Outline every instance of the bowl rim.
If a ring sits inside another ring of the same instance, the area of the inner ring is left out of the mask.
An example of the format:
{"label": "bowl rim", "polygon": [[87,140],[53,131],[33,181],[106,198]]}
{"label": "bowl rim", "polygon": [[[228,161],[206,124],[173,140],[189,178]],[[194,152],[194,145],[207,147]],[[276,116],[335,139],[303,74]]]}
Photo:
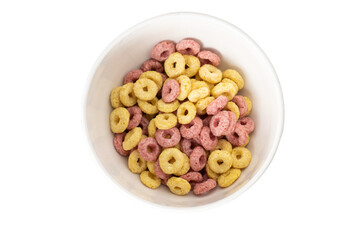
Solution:
{"label": "bowl rim", "polygon": [[[88,144],[87,144],[92,156],[103,171],[103,174],[108,176],[121,190],[129,196],[138,199],[152,206],[163,209],[184,210],[184,209],[199,210],[208,209],[216,207],[235,199],[242,194],[257,182],[267,169],[272,161],[278,149],[283,132],[285,119],[284,106],[284,100],[281,86],[277,74],[273,65],[265,53],[255,41],[247,34],[237,26],[220,18],[207,14],[196,12],[172,12],[164,14],[158,15],[144,20],[130,27],[115,38],[102,52],[97,58],[95,62],[92,66],[89,74],[85,83],[86,84],[84,89],[82,106],[83,110],[83,126]],[[275,83],[277,100],[282,104],[279,104],[278,120],[279,127],[276,133],[275,139],[271,147],[271,150],[260,169],[258,171],[244,186],[232,194],[214,202],[213,202],[198,206],[175,206],[163,205],[151,202],[131,193],[124,188],[112,177],[101,163],[92,145],[89,134],[87,122],[87,105],[88,95],[93,78],[100,64],[111,50],[120,40],[144,25],[156,20],[176,15],[183,15],[194,16],[214,20],[226,25],[236,31],[253,44],[262,55],[263,58],[270,68],[274,77]]]}

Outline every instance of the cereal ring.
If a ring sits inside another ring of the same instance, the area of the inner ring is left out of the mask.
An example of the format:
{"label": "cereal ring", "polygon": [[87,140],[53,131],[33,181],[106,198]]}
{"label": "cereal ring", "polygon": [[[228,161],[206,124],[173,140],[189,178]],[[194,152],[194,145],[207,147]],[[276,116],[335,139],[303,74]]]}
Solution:
{"label": "cereal ring", "polygon": [[241,147],[235,147],[232,152],[233,162],[232,167],[237,168],[246,168],[250,163],[252,158],[251,153],[247,148]]}
{"label": "cereal ring", "polygon": [[247,107],[247,111],[245,115],[246,116],[248,116],[250,113],[252,109],[252,104],[251,100],[247,97],[242,97],[245,99]]}
{"label": "cereal ring", "polygon": [[206,82],[204,81],[198,81],[194,79],[190,79],[191,83],[191,90],[194,90],[204,87],[208,88],[210,91],[210,89]]}
{"label": "cereal ring", "polygon": [[130,115],[129,120],[130,118],[127,129],[131,130],[132,129],[136,127],[140,124],[142,117],[142,112],[140,108],[136,106],[135,106],[127,108],[127,109]]}
{"label": "cereal ring", "polygon": [[[149,79],[155,83],[158,87],[158,89],[161,89],[164,80],[163,79],[162,73],[161,73],[154,71],[147,71],[143,73],[142,73],[139,78],[145,78]],[[165,75],[165,79],[167,78]]]}
{"label": "cereal ring", "polygon": [[158,108],[157,107],[158,98],[156,97],[149,101],[144,101],[140,99],[137,100],[138,105],[143,112],[147,114],[155,114],[159,112]]}
{"label": "cereal ring", "polygon": [[190,167],[195,171],[199,171],[205,167],[207,159],[206,153],[204,149],[200,146],[196,147],[195,147],[190,156]]}
{"label": "cereal ring", "polygon": [[250,140],[250,135],[248,135],[248,138],[245,144],[244,144],[239,147],[246,147],[248,144]]}
{"label": "cereal ring", "polygon": [[149,120],[143,116],[142,115],[141,120],[139,126],[139,128],[140,126],[142,130],[142,134],[144,135],[148,135],[148,130]]}
{"label": "cereal ring", "polygon": [[194,40],[190,39],[184,39],[182,40],[176,44],[176,51],[182,54],[183,55],[194,55],[194,56],[198,54],[200,50],[200,44]]}
{"label": "cereal ring", "polygon": [[231,69],[228,69],[223,72],[223,78],[227,78],[235,82],[240,90],[242,89],[244,85],[244,81],[240,74],[235,70]]}
{"label": "cereal ring", "polygon": [[148,59],[150,60],[145,61],[141,67],[141,69],[143,72],[150,71],[155,71],[160,73],[164,71],[164,69],[162,65],[159,61],[152,59]]}
{"label": "cereal ring", "polygon": [[248,134],[252,133],[253,132],[255,128],[255,124],[252,118],[248,117],[243,117],[245,118],[240,118],[238,121],[238,122],[245,130]]}
{"label": "cereal ring", "polygon": [[240,116],[239,117],[241,118],[245,116],[247,112],[247,105],[245,100],[243,96],[238,95],[236,96],[231,100],[238,106],[240,112]]}
{"label": "cereal ring", "polygon": [[195,140],[191,139],[192,140],[188,139],[182,139],[180,142],[180,147],[182,152],[184,152],[189,158],[192,152],[195,147],[200,146],[200,144],[198,144]]}
{"label": "cereal ring", "polygon": [[177,99],[181,101],[185,100],[188,96],[191,90],[191,82],[189,78],[190,77],[184,76],[186,75],[182,75],[176,78],[178,79],[175,79],[179,82],[180,86],[180,92],[178,96],[177,95]]}
{"label": "cereal ring", "polygon": [[214,150],[221,150],[226,151],[230,153],[232,153],[232,146],[227,140],[223,139],[219,139],[218,142],[218,143]]}
{"label": "cereal ring", "polygon": [[167,186],[168,186],[171,192],[177,195],[184,195],[188,194],[191,189],[191,186],[189,182],[179,177],[171,177],[167,182]]}
{"label": "cereal ring", "polygon": [[155,137],[155,134],[157,129],[155,123],[155,119],[153,119],[149,122],[148,129],[148,136],[151,137]]}
{"label": "cereal ring", "polygon": [[185,70],[185,60],[183,56],[180,53],[176,52],[171,54],[170,54],[168,58],[165,61],[164,65],[166,74],[171,78],[174,78],[180,76]]}
{"label": "cereal ring", "polygon": [[155,138],[159,145],[164,148],[168,148],[173,147],[180,142],[181,137],[180,134],[179,129],[175,127],[172,128],[164,130],[158,129],[155,134]]}
{"label": "cereal ring", "polygon": [[176,126],[177,124],[177,117],[172,113],[161,113],[163,114],[158,114],[155,119],[155,126],[159,129],[169,129]]}
{"label": "cereal ring", "polygon": [[196,89],[191,91],[188,97],[188,98],[191,102],[195,102],[199,101],[199,100],[209,96],[210,95],[210,91],[208,87],[202,87],[198,89]]}
{"label": "cereal ring", "polygon": [[136,147],[140,141],[142,136],[142,130],[140,127],[136,127],[127,133],[123,142],[123,146],[124,150],[130,150]]}
{"label": "cereal ring", "polygon": [[179,84],[176,80],[172,79],[168,79],[170,80],[165,81],[164,85],[162,89],[162,99],[165,103],[169,103],[175,100],[179,94],[180,92],[180,88]]}
{"label": "cereal ring", "polygon": [[205,181],[200,183],[195,184],[194,189],[193,191],[195,195],[198,195],[203,194],[211,190],[216,187],[216,181],[212,179],[209,179]]}
{"label": "cereal ring", "polygon": [[227,78],[223,78],[221,82],[226,83],[230,83],[233,87],[233,88],[236,93],[240,90],[239,89],[236,83],[233,81]]}
{"label": "cereal ring", "polygon": [[183,138],[190,139],[194,138],[197,135],[199,135],[202,128],[203,124],[202,120],[198,117],[195,117],[190,123],[181,125],[180,130],[181,135]]}
{"label": "cereal ring", "polygon": [[222,95],[226,96],[229,101],[233,99],[237,92],[236,91],[233,87],[232,84],[228,83],[221,82],[217,84],[211,91],[212,96],[213,96],[216,98]]}
{"label": "cereal ring", "polygon": [[190,169],[190,161],[188,157],[185,153],[182,153],[184,158],[184,163],[182,167],[179,172],[174,173],[174,175],[179,176],[181,176],[187,173]]}
{"label": "cereal ring", "polygon": [[167,148],[162,151],[159,156],[159,163],[161,168],[164,173],[168,174],[172,174],[177,172],[180,171],[183,166],[185,160],[182,152],[176,148]]}
{"label": "cereal ring", "polygon": [[224,111],[227,112],[229,121],[229,126],[225,132],[222,134],[225,135],[232,134],[233,133],[237,122],[236,121],[236,117],[234,113],[230,111]]}
{"label": "cereal ring", "polygon": [[208,106],[206,110],[207,114],[210,115],[215,115],[221,111],[226,105],[228,101],[227,97],[223,96],[219,96],[219,97],[212,101]]}
{"label": "cereal ring", "polygon": [[218,179],[219,175],[220,174],[216,173],[210,169],[208,162],[205,167],[207,176],[210,178],[215,180],[216,181]]}
{"label": "cereal ring", "polygon": [[128,158],[128,167],[132,173],[140,173],[146,170],[147,166],[146,161],[140,157],[138,150],[135,150],[131,152]]}
{"label": "cereal ring", "polygon": [[220,64],[221,60],[219,56],[212,52],[211,51],[203,50],[198,53],[197,56],[199,59],[201,63],[201,65],[208,64],[210,64],[216,67]]}
{"label": "cereal ring", "polygon": [[227,111],[222,111],[220,112],[211,118],[210,124],[209,126],[211,131],[214,136],[219,136],[224,135],[224,134],[227,130],[229,126],[229,122],[230,124],[228,117],[229,115]]}
{"label": "cereal ring", "polygon": [[141,78],[137,80],[134,85],[134,93],[137,98],[145,101],[149,101],[155,98],[158,91],[158,87],[157,86],[154,82],[149,79],[145,78]]}
{"label": "cereal ring", "polygon": [[201,143],[200,134],[195,136],[194,135],[193,139],[197,144],[201,145]]}
{"label": "cereal ring", "polygon": [[184,55],[185,63],[185,69],[183,74],[189,77],[191,77],[195,76],[200,68],[200,62],[198,58],[194,56],[188,55]]}
{"label": "cereal ring", "polygon": [[216,173],[224,173],[230,169],[232,165],[233,161],[232,156],[229,152],[221,150],[216,150],[212,152],[211,153],[208,159],[208,162],[210,169]]}
{"label": "cereal ring", "polygon": [[121,87],[117,87],[112,90],[110,97],[110,101],[113,108],[123,107],[123,105],[120,100],[120,91],[122,87],[120,86]]}
{"label": "cereal ring", "polygon": [[113,110],[110,115],[110,125],[112,132],[117,133],[121,133],[125,131],[129,123],[130,114],[129,113],[125,108],[121,107],[120,107]]}
{"label": "cereal ring", "polygon": [[178,109],[177,110],[177,114],[178,122],[181,124],[186,124],[190,123],[195,117],[196,115],[196,108],[194,104],[188,101],[181,103]]}
{"label": "cereal ring", "polygon": [[234,113],[236,118],[236,120],[238,120],[240,115],[240,111],[237,105],[233,102],[228,102],[225,107],[224,110],[228,110]]}
{"label": "cereal ring", "polygon": [[212,134],[209,127],[203,127],[200,133],[200,137],[201,145],[207,150],[213,150],[217,145],[218,141],[217,137]]}
{"label": "cereal ring", "polygon": [[139,142],[138,146],[138,150],[140,155],[144,160],[152,162],[156,161],[161,151],[160,147],[155,139],[151,137],[146,137]]}
{"label": "cereal ring", "polygon": [[136,70],[131,71],[125,76],[123,84],[132,83],[133,83],[140,78],[140,75],[144,72],[140,69],[136,69]]}
{"label": "cereal ring", "polygon": [[205,126],[209,127],[210,125],[210,123],[212,116],[208,116],[204,119],[203,120],[203,126]]}
{"label": "cereal ring", "polygon": [[248,134],[244,128],[238,123],[237,122],[233,133],[226,135],[227,140],[233,145],[237,146],[241,146],[245,144],[248,139]]}
{"label": "cereal ring", "polygon": [[231,169],[225,173],[221,174],[218,178],[218,185],[223,188],[227,187],[231,185],[240,177],[241,171],[242,170],[238,169],[233,168]]}
{"label": "cereal ring", "polygon": [[149,171],[143,171],[140,175],[140,179],[143,184],[147,187],[152,189],[156,189],[157,188],[161,185],[161,179],[159,178],[154,174]]}
{"label": "cereal ring", "polygon": [[147,161],[146,164],[147,162],[147,168],[151,173],[156,175],[155,170],[155,162],[156,161],[152,162]]}
{"label": "cereal ring", "polygon": [[156,176],[166,181],[173,175],[170,174],[165,174],[161,168],[159,162],[160,161],[156,161],[154,165],[154,168]]}
{"label": "cereal ring", "polygon": [[202,177],[201,173],[197,172],[189,172],[185,174],[180,177],[182,178],[189,182],[191,181],[195,182],[199,182],[203,181],[203,175]]}
{"label": "cereal ring", "polygon": [[120,133],[115,134],[115,136],[113,140],[113,144],[116,150],[120,155],[124,156],[128,156],[130,153],[130,151],[125,151],[122,146],[122,143],[124,138],[126,134],[124,131],[123,133],[118,134]]}
{"label": "cereal ring", "polygon": [[208,105],[216,98],[212,97],[207,97],[202,99],[201,99],[197,101],[195,105],[197,114],[202,115],[206,114],[206,110]]}
{"label": "cereal ring", "polygon": [[171,113],[177,110],[180,104],[178,100],[172,101],[174,102],[166,103],[161,99],[157,102],[157,109],[162,112],[167,113]]}
{"label": "cereal ring", "polygon": [[222,72],[217,68],[211,65],[207,64],[206,64],[199,68],[199,74],[200,78],[212,84],[215,84],[220,82],[222,78]]}
{"label": "cereal ring", "polygon": [[165,40],[166,41],[162,41],[155,45],[151,52],[151,57],[156,60],[162,62],[166,60],[169,56],[171,54],[174,52],[175,52],[175,43],[171,41]]}
{"label": "cereal ring", "polygon": [[134,89],[134,84],[132,83],[128,83],[124,85],[123,85],[120,92],[119,91],[120,96],[120,100],[123,105],[127,107],[130,107],[136,104],[137,100],[137,99],[134,94],[133,87]]}

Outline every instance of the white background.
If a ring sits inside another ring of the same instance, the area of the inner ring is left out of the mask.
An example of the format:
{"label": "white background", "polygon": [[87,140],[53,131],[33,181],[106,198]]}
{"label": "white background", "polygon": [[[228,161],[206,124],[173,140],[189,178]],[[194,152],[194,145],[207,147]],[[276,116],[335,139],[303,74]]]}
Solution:
{"label": "white background", "polygon": [[[169,239],[360,239],[360,212],[360,116],[359,112],[360,96],[360,10],[355,1],[239,1],[130,1],[64,1],[0,1],[0,8],[0,180],[0,239]],[[238,26],[253,38],[265,51],[277,71],[283,90],[285,102],[285,128],[278,151],[270,167],[257,183],[237,199],[218,207],[200,211],[173,211],[149,205],[124,193],[102,170],[91,154],[85,137],[82,106],[88,74],[96,59],[107,45],[122,32],[133,25],[148,18],[173,11],[196,11],[217,16]]]}

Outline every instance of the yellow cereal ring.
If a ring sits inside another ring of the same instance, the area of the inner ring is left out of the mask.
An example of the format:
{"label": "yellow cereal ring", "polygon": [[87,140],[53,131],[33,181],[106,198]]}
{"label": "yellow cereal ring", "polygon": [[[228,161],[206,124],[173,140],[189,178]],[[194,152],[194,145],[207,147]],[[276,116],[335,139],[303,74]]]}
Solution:
{"label": "yellow cereal ring", "polygon": [[208,82],[204,81],[207,85],[207,87],[208,87],[210,91],[214,88],[215,85]]}
{"label": "yellow cereal ring", "polygon": [[215,85],[215,86],[211,91],[212,96],[213,96],[216,98],[220,96],[221,95],[223,95],[227,97],[229,101],[233,99],[237,92],[233,88],[232,84],[228,83],[222,83],[222,82]]}
{"label": "yellow cereal ring", "polygon": [[149,101],[145,101],[140,99],[137,100],[138,105],[142,111],[143,112],[150,115],[155,114],[159,112],[157,106],[158,99],[159,98],[155,97],[153,99]]}
{"label": "yellow cereal ring", "polygon": [[174,173],[174,175],[179,176],[181,176],[187,173],[190,169],[190,161],[188,157],[185,153],[183,153],[184,161],[184,163],[182,167],[179,172]]}
{"label": "yellow cereal ring", "polygon": [[227,69],[227,70],[223,72],[223,78],[228,78],[235,82],[237,85],[240,91],[242,89],[244,85],[244,81],[240,74],[235,70],[231,69]]}
{"label": "yellow cereal ring", "polygon": [[161,98],[157,103],[157,107],[159,111],[166,113],[170,113],[176,111],[178,108],[180,104],[178,100],[176,100],[170,103],[165,103]]}
{"label": "yellow cereal ring", "polygon": [[156,83],[149,79],[145,78],[141,78],[137,80],[134,85],[134,93],[136,97],[142,100],[147,101],[151,100],[156,97],[156,95],[159,89],[158,88],[156,84]]}
{"label": "yellow cereal ring", "polygon": [[185,59],[180,53],[176,52],[171,54],[170,54],[168,58],[165,61],[164,66],[166,74],[171,78],[174,78],[179,76],[183,74],[185,70]]}
{"label": "yellow cereal ring", "polygon": [[195,76],[195,79],[199,81],[204,81],[200,76],[198,72]]}
{"label": "yellow cereal ring", "polygon": [[188,98],[191,102],[195,102],[199,101],[199,100],[209,96],[210,95],[210,91],[208,87],[206,86],[207,87],[202,87],[191,91],[188,97]]}
{"label": "yellow cereal ring", "polygon": [[120,100],[123,105],[127,107],[130,107],[136,104],[137,100],[136,96],[134,94],[133,87],[134,89],[134,84],[132,83],[127,83],[121,87],[120,96]]}
{"label": "yellow cereal ring", "polygon": [[232,147],[231,143],[224,139],[220,139],[219,138],[218,143],[214,150],[212,151],[217,150],[221,150],[229,152],[231,155],[232,151]]}
{"label": "yellow cereal ring", "polygon": [[147,71],[143,73],[142,73],[139,78],[146,78],[151,80],[156,83],[156,84],[158,87],[158,89],[161,89],[163,82],[161,74],[155,71]]}
{"label": "yellow cereal ring", "polygon": [[245,116],[248,116],[250,113],[252,109],[252,104],[251,100],[247,97],[243,97],[245,100],[247,107],[247,114],[246,112]]}
{"label": "yellow cereal ring", "polygon": [[183,56],[185,60],[185,69],[183,74],[189,77],[191,77],[195,76],[200,68],[200,61],[197,57],[190,55],[183,55]]}
{"label": "yellow cereal ring", "polygon": [[177,122],[177,118],[174,114],[170,113],[164,113],[162,114],[158,114],[155,119],[155,126],[159,129],[169,129],[176,126]]}
{"label": "yellow cereal ring", "polygon": [[210,169],[216,173],[224,173],[230,169],[232,165],[233,160],[231,155],[229,152],[221,150],[214,150],[216,151],[212,151],[208,159],[208,162]]}
{"label": "yellow cereal ring", "polygon": [[198,100],[196,104],[195,105],[197,114],[202,115],[206,114],[206,109],[209,104],[214,100],[216,99],[213,97],[208,97]]}
{"label": "yellow cereal ring", "polygon": [[181,103],[178,109],[177,110],[177,114],[178,122],[181,124],[186,124],[190,123],[195,117],[196,115],[196,108],[194,104],[188,101]]}
{"label": "yellow cereal ring", "polygon": [[232,150],[232,152],[233,162],[232,167],[237,168],[246,168],[250,163],[252,156],[251,158],[251,153],[247,148],[241,147],[237,147]]}
{"label": "yellow cereal ring", "polygon": [[208,64],[206,64],[199,68],[199,75],[201,79],[210,83],[215,84],[220,82],[222,78],[222,72],[217,68],[212,65]]}
{"label": "yellow cereal ring", "polygon": [[198,81],[194,79],[191,79],[191,90],[195,90],[203,87],[206,87],[210,89],[206,82],[202,81]]}
{"label": "yellow cereal ring", "polygon": [[120,86],[121,87],[117,87],[112,90],[110,97],[110,101],[113,108],[123,107],[123,105],[120,100],[120,91],[122,87]]}
{"label": "yellow cereal ring", "polygon": [[126,108],[120,107],[113,110],[110,115],[110,125],[112,132],[117,133],[121,133],[125,131],[128,125],[129,121],[130,115]]}
{"label": "yellow cereal ring", "polygon": [[189,193],[191,189],[191,186],[189,182],[182,178],[178,177],[171,177],[167,182],[167,186],[168,186],[171,192],[177,195],[185,195]]}
{"label": "yellow cereal ring", "polygon": [[209,178],[214,179],[216,181],[218,178],[219,176],[220,175],[211,170],[208,164],[208,162],[205,167],[206,171],[207,174]]}
{"label": "yellow cereal ring", "polygon": [[229,101],[224,108],[226,110],[228,110],[234,113],[236,117],[236,120],[238,120],[240,115],[240,111],[237,105],[233,102]]}
{"label": "yellow cereal ring", "polygon": [[237,84],[233,81],[231,79],[225,78],[220,82],[227,83],[233,84],[232,85],[233,87],[235,92],[237,93],[239,89],[238,88]]}
{"label": "yellow cereal ring", "polygon": [[245,144],[241,145],[241,147],[246,147],[248,144],[250,140],[250,135],[248,135],[248,138]]}
{"label": "yellow cereal ring", "polygon": [[165,148],[160,154],[158,160],[159,158],[159,163],[160,167],[164,173],[169,174],[173,174],[180,171],[184,165],[185,159],[183,154],[179,149],[175,148]]}
{"label": "yellow cereal ring", "polygon": [[140,178],[141,182],[147,187],[153,189],[158,188],[161,184],[161,179],[157,177],[154,173],[152,173],[149,171],[143,171],[142,173],[141,171]]}
{"label": "yellow cereal ring", "polygon": [[177,80],[180,86],[180,92],[178,96],[177,95],[177,99],[181,101],[185,100],[188,96],[191,90],[191,83],[190,78],[184,75],[180,75],[182,76],[177,77],[176,81]]}
{"label": "yellow cereal ring", "polygon": [[155,161],[151,162],[150,161],[146,161],[147,165],[147,169],[148,169],[150,173],[155,174]]}
{"label": "yellow cereal ring", "polygon": [[139,153],[138,150],[135,150],[131,152],[128,158],[128,166],[131,172],[134,173],[140,173],[146,170],[147,166],[147,164],[145,160],[141,158]]}
{"label": "yellow cereal ring", "polygon": [[148,126],[148,136],[150,137],[154,137],[157,129],[155,123],[155,119],[151,119]]}
{"label": "yellow cereal ring", "polygon": [[136,127],[130,131],[125,135],[125,138],[123,142],[123,149],[127,151],[128,150],[130,150],[137,146],[141,139],[142,135],[142,130],[140,127]]}
{"label": "yellow cereal ring", "polygon": [[240,177],[241,171],[240,169],[231,168],[231,169],[224,173],[219,176],[217,182],[218,180],[218,185],[223,188],[227,187],[231,185]]}

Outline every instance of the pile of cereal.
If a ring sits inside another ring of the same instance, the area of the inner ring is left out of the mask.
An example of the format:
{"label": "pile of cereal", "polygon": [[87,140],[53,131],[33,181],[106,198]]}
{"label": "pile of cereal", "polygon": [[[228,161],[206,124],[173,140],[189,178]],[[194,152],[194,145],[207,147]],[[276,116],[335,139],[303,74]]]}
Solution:
{"label": "pile of cereal", "polygon": [[244,80],[236,70],[228,69],[223,72],[217,68],[221,60],[215,53],[200,49],[200,44],[190,39],[184,39],[176,44],[171,41],[162,41],[153,48],[151,54],[151,59],[144,62],[140,69],[129,72],[124,79],[124,85],[114,88],[111,93],[111,104],[114,109],[110,116],[111,131],[115,133],[113,144],[119,155],[128,156],[128,166],[131,172],[140,174],[141,183],[150,188],[157,188],[162,184],[166,185],[172,193],[179,195],[187,195],[192,188],[195,195],[206,193],[218,185],[223,188],[232,185],[239,177],[242,169],[247,167],[251,160],[251,153],[246,147],[250,139],[249,134],[254,131],[254,121],[248,116],[252,108],[252,104],[249,98],[237,94],[244,86]]}

